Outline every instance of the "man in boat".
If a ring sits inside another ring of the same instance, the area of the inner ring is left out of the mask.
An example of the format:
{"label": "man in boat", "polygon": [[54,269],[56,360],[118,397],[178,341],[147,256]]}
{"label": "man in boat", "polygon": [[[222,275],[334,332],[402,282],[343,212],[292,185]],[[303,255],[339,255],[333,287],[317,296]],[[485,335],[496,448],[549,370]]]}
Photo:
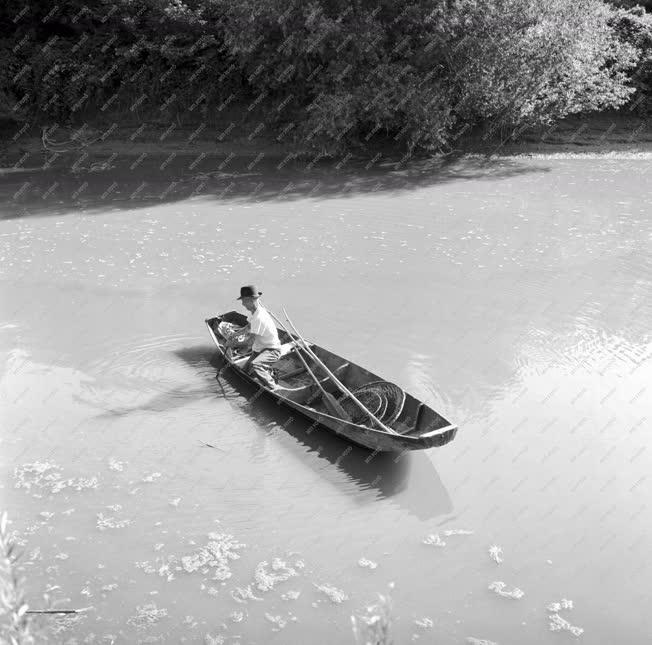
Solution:
{"label": "man in boat", "polygon": [[281,355],[281,344],[276,327],[269,312],[263,307],[259,300],[261,294],[254,285],[241,286],[239,299],[242,304],[251,314],[249,323],[242,329],[253,337],[252,353],[244,369],[251,372],[267,387],[273,390],[277,387],[271,375],[271,368]]}

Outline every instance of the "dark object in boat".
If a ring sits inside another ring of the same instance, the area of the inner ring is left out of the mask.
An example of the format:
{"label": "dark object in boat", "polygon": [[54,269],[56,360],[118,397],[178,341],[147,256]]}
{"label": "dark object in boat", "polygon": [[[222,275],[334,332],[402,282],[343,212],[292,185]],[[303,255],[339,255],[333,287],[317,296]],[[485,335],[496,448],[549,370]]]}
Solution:
{"label": "dark object in boat", "polygon": [[314,371],[324,389],[337,397],[341,405],[353,418],[348,422],[332,415],[324,404],[318,387],[306,371],[297,353],[297,342],[283,330],[279,329],[279,337],[282,343],[281,357],[275,366],[279,386],[273,391],[265,387],[243,370],[248,358],[248,348],[242,348],[243,353],[227,353],[225,339],[219,328],[221,323],[230,323],[229,327],[222,324],[222,328],[245,326],[248,318],[238,312],[232,311],[206,321],[211,337],[229,365],[243,378],[264,390],[284,404],[339,435],[366,448],[379,451],[400,451],[422,449],[444,445],[455,437],[458,428],[435,411],[394,384],[380,379],[372,373],[308,341],[311,349],[326,366],[374,415],[398,434],[393,434],[372,426],[370,421],[351,400],[344,396],[322,369],[315,367]]}
{"label": "dark object in boat", "polygon": [[[368,382],[357,388],[352,389],[351,393],[363,403],[375,417],[384,423],[390,425],[401,415],[407,394],[395,384],[384,381]],[[368,417],[354,404],[345,397],[341,400],[342,405],[357,422],[362,423]]]}

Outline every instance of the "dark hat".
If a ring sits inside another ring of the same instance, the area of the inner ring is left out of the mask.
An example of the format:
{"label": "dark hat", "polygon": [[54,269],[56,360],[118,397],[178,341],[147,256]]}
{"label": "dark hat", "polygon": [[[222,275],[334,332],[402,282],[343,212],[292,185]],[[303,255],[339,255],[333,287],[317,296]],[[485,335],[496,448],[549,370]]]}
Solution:
{"label": "dark hat", "polygon": [[250,297],[257,298],[261,296],[263,292],[259,292],[254,285],[247,285],[240,288],[240,296],[237,300],[241,300],[245,297]]}

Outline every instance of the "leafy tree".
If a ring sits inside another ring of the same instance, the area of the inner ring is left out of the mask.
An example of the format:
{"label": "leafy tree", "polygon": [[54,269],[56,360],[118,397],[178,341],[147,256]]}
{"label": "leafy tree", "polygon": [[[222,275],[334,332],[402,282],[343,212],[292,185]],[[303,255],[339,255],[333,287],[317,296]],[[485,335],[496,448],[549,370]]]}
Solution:
{"label": "leafy tree", "polygon": [[73,0],[53,5],[6,0],[0,8],[0,33],[12,35],[0,40],[0,112],[14,119],[70,122],[111,114],[115,118],[155,118],[193,122],[221,118],[225,105],[239,106],[243,120],[257,111],[271,130],[326,152],[344,150],[382,136],[413,149],[445,150],[465,128],[480,126],[500,137],[571,114],[624,106],[635,92],[648,97],[650,76],[650,17],[640,8],[615,8],[598,0],[408,0],[407,4],[386,0],[107,0],[95,3]]}

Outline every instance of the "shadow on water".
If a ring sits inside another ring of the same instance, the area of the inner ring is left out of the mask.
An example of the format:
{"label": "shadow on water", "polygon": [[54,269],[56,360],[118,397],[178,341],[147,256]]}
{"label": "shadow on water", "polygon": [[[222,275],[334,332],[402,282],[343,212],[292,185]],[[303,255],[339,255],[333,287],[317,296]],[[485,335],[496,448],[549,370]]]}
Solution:
{"label": "shadow on water", "polygon": [[[227,203],[273,201],[287,202],[298,199],[351,197],[368,194],[386,194],[426,187],[448,182],[481,179],[499,180],[525,174],[549,172],[549,167],[512,160],[475,157],[445,157],[415,160],[401,164],[385,159],[370,163],[363,160],[334,160],[314,163],[296,160],[283,164],[277,159],[266,158],[253,166],[249,156],[236,156],[227,160],[216,155],[208,155],[198,163],[196,155],[179,155],[167,165],[163,156],[153,154],[133,169],[135,157],[123,156],[111,161],[113,167],[103,172],[72,171],[79,155],[63,155],[52,167],[38,167],[38,161],[24,160],[25,167],[11,167],[8,159],[0,170],[0,200],[4,205],[0,213],[0,220],[40,215],[52,215],[82,211],[86,214],[105,213],[113,209],[135,209],[179,202],[194,196],[208,200]],[[93,160],[101,160],[101,156],[94,155]]]}
{"label": "shadow on water", "polygon": [[[256,422],[262,432],[270,432],[270,427],[275,427],[294,438],[296,442],[287,442],[283,445],[297,454],[298,458],[314,467],[320,464],[320,460],[306,459],[306,453],[315,453],[345,475],[349,481],[355,483],[357,491],[366,490],[374,492],[376,499],[388,499],[421,520],[426,520],[452,512],[452,502],[428,454],[422,451],[406,453],[400,456],[392,453],[376,453],[351,443],[320,427],[314,428],[313,422],[298,415],[269,395],[258,396],[259,389],[238,376],[228,365],[214,347],[203,345],[176,350],[175,355],[195,369],[199,375],[213,382],[213,389],[217,396],[232,399],[237,408]],[[221,373],[218,380],[223,383],[215,388],[216,372]],[[361,495],[355,499],[362,503],[369,503]]]}

